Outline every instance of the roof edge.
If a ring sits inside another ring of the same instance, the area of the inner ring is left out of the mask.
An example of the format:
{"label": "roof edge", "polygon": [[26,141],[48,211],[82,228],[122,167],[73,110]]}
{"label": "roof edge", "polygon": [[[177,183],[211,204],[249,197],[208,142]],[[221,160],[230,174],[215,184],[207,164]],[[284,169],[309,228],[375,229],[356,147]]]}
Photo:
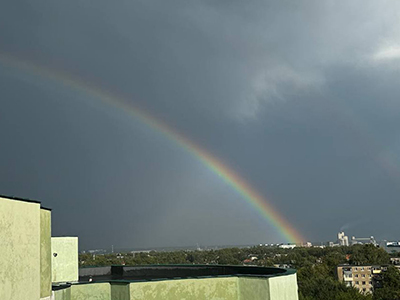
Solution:
{"label": "roof edge", "polygon": [[5,199],[21,201],[26,202],[40,204],[42,203],[40,201],[26,198],[19,197],[13,196],[1,195],[0,193],[0,198],[5,198]]}

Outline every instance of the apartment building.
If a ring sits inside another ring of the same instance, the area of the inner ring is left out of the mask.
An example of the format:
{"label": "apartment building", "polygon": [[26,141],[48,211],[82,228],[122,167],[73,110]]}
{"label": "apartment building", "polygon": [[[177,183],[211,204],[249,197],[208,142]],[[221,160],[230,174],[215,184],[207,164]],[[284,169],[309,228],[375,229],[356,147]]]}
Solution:
{"label": "apartment building", "polygon": [[[351,286],[356,288],[362,293],[371,293],[377,288],[381,287],[382,273],[387,270],[387,266],[383,265],[342,265],[337,265],[337,274],[338,280],[344,282],[347,286]],[[400,265],[395,267],[400,270]]]}
{"label": "apartment building", "polygon": [[360,290],[360,292],[367,293],[372,292],[374,287],[373,276],[373,271],[375,267],[370,265],[362,266],[342,265],[337,266],[337,272],[338,280],[344,282],[348,286],[352,286]]}

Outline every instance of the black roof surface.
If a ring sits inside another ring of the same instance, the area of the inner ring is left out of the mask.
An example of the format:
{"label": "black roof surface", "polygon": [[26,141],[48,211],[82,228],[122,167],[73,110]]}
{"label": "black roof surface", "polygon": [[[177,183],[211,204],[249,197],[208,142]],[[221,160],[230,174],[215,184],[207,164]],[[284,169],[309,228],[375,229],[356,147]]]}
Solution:
{"label": "black roof surface", "polygon": [[296,271],[292,269],[287,269],[268,267],[244,266],[220,265],[147,265],[143,266],[117,266],[80,268],[79,273],[79,278],[80,282],[87,282],[92,278],[92,282],[99,281],[138,281],[161,280],[192,278],[223,277],[231,276],[242,277],[271,277],[294,274]]}

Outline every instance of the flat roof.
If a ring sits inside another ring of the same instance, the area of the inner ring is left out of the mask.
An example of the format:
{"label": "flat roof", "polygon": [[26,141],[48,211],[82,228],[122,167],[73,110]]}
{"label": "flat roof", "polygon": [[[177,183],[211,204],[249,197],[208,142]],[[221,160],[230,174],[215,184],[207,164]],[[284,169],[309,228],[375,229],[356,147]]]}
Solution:
{"label": "flat roof", "polygon": [[240,266],[230,265],[151,265],[127,266],[113,265],[115,266],[95,267],[84,267],[79,269],[79,282],[53,283],[52,290],[54,291],[68,288],[72,285],[83,285],[97,283],[124,284],[139,282],[152,282],[191,279],[219,278],[236,277],[269,278],[273,277],[291,275],[296,273],[296,269],[285,269],[273,267]]}
{"label": "flat roof", "polygon": [[153,281],[192,278],[232,277],[270,277],[290,275],[297,272],[293,269],[286,269],[271,267],[241,266],[223,265],[147,265],[143,266],[119,266],[97,267],[87,267],[79,269],[79,283],[88,283],[90,278],[93,282],[113,282],[124,281],[128,282],[145,281]]}

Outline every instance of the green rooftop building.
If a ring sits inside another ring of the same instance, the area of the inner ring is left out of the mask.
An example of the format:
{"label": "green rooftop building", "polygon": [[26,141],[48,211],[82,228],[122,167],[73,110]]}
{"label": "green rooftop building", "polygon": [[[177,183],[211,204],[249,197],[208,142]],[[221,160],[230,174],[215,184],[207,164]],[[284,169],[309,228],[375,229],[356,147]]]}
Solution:
{"label": "green rooftop building", "polygon": [[51,210],[42,207],[38,201],[0,196],[0,300],[179,300],[204,300],[208,299],[223,300],[298,300],[296,272],[292,270],[274,268],[210,265],[116,266],[78,269],[78,239],[74,237],[51,237]]}

